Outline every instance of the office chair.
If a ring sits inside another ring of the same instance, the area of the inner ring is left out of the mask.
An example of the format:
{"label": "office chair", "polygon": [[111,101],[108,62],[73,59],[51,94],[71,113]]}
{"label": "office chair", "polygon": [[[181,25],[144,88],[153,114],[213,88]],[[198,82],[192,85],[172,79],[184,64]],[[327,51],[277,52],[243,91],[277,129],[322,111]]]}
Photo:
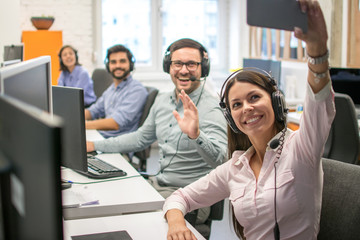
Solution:
{"label": "office chair", "polygon": [[210,214],[207,220],[202,224],[195,224],[198,212],[198,210],[195,210],[186,214],[185,219],[197,230],[204,238],[209,239],[210,237],[212,220],[221,220],[223,219],[224,207],[224,200],[222,200],[210,206]]}
{"label": "office chair", "polygon": [[352,100],[348,95],[339,93],[335,93],[335,99],[336,115],[331,127],[330,131],[329,136],[325,145],[323,157],[340,161],[354,164],[358,163],[359,145],[359,131],[356,113],[354,104]]}
{"label": "office chair", "polygon": [[92,74],[92,78],[94,83],[94,89],[95,95],[96,95],[98,99],[106,89],[113,83],[112,76],[108,73],[106,69],[100,68],[98,68],[94,70]]}
{"label": "office chair", "polygon": [[318,236],[318,240],[339,240],[337,239],[348,240],[357,239],[360,235],[360,166],[356,165],[343,162],[323,158],[322,162],[324,174],[324,181],[323,188],[322,205],[320,223],[320,230]]}
{"label": "office chair", "polygon": [[[146,86],[147,92],[148,90],[148,95],[143,111],[142,115],[140,119],[139,126],[140,127],[142,126],[149,113],[150,109],[153,104],[156,97],[158,93],[158,89],[151,87]],[[138,168],[138,170],[143,172],[146,171],[146,163],[147,157],[148,159],[150,155],[151,145],[150,146],[143,150],[138,152],[135,152],[134,155],[135,156],[139,159],[139,166],[134,166]],[[131,159],[130,162],[134,165],[132,161]]]}

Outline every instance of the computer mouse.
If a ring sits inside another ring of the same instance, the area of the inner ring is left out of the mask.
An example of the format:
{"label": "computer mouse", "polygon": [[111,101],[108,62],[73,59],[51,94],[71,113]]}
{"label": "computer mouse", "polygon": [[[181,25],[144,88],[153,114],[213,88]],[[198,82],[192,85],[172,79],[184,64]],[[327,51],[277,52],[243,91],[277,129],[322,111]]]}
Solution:
{"label": "computer mouse", "polygon": [[93,151],[91,152],[87,152],[87,156],[89,157],[94,156],[98,154],[97,151]]}
{"label": "computer mouse", "polygon": [[72,183],[69,182],[65,180],[62,180],[61,183],[62,190],[64,190],[72,187]]}

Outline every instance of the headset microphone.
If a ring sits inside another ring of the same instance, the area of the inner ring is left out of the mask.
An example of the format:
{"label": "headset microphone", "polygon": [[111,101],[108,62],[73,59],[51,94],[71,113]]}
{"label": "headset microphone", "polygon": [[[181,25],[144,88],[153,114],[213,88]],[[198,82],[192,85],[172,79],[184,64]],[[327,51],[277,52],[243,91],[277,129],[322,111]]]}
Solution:
{"label": "headset microphone", "polygon": [[279,146],[280,142],[280,140],[279,139],[275,139],[270,142],[270,147],[271,149],[275,149]]}
{"label": "headset microphone", "polygon": [[198,79],[194,76],[192,76],[188,79],[193,82],[196,81],[200,81],[198,82],[205,81],[206,80],[206,76],[205,79],[200,79],[202,78]]}

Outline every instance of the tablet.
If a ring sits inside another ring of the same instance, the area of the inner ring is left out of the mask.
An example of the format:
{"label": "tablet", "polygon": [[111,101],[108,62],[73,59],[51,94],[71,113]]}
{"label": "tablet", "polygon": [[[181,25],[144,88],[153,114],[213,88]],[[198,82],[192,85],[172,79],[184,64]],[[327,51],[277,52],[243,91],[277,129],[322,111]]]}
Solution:
{"label": "tablet", "polygon": [[256,26],[261,27],[279,29],[293,31],[295,26],[300,27],[305,34],[307,31],[307,14],[302,12],[300,8],[299,3],[295,0],[247,0],[247,23],[252,26]]}

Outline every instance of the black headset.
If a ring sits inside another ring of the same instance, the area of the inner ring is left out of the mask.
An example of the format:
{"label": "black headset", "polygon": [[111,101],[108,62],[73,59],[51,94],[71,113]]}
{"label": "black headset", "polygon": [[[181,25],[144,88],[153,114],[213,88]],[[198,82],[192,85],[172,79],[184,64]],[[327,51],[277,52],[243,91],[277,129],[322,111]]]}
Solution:
{"label": "black headset", "polygon": [[134,70],[135,58],[129,49],[124,46],[124,45],[119,44],[113,46],[107,50],[107,54],[104,63],[108,72],[110,72],[109,65],[109,58],[112,53],[121,52],[126,52],[128,59],[130,63],[129,71],[131,72]]}
{"label": "black headset", "polygon": [[[208,52],[207,51],[205,47],[196,41],[191,39],[181,39],[177,41],[171,44],[167,49],[164,55],[163,60],[163,71],[167,73],[171,72],[170,71],[171,59],[171,52],[172,54],[171,47],[172,47],[174,43],[177,43],[183,40],[192,41],[193,41],[193,45],[198,46],[196,47],[201,53],[202,58],[201,63],[201,77],[206,77],[209,75],[210,69],[210,61],[208,57],[206,57]],[[183,47],[177,48],[179,49],[185,47],[189,47],[185,45]]]}
{"label": "black headset", "polygon": [[246,67],[248,68],[243,68],[231,74],[225,81],[221,89],[220,96],[220,102],[219,104],[223,111],[224,116],[233,132],[237,133],[241,133],[241,132],[236,125],[231,115],[230,107],[226,105],[225,100],[225,92],[228,81],[234,77],[235,78],[238,73],[246,71],[253,71],[257,72],[266,76],[267,82],[266,80],[264,84],[273,86],[276,90],[272,92],[271,97],[272,105],[275,117],[277,121],[285,124],[286,117],[288,110],[286,107],[285,100],[284,96],[278,88],[275,79],[267,72],[261,69],[253,67]]}

